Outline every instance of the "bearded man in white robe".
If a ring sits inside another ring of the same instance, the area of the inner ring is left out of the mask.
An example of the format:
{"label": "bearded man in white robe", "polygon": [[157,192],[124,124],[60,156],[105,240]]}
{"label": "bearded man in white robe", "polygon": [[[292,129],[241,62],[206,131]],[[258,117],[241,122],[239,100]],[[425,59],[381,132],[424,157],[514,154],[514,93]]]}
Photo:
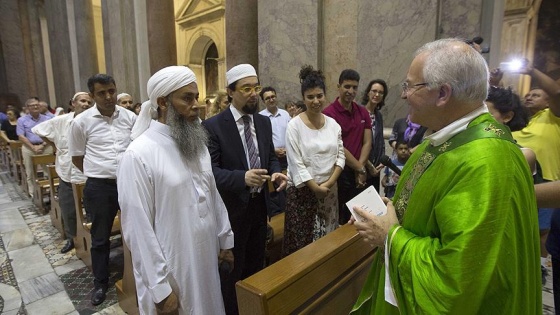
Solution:
{"label": "bearded man in white robe", "polygon": [[[207,134],[199,119],[198,89],[194,73],[188,67],[172,66],[158,71],[148,80],[147,89],[150,100],[144,103],[136,124],[132,132],[133,140],[119,163],[118,176],[119,204],[121,208],[123,237],[131,252],[139,307],[141,314],[224,314],[224,307],[220,289],[219,264],[225,261],[229,268],[233,268],[233,234],[226,209],[216,187],[207,146]],[[157,113],[157,121],[150,118]]]}

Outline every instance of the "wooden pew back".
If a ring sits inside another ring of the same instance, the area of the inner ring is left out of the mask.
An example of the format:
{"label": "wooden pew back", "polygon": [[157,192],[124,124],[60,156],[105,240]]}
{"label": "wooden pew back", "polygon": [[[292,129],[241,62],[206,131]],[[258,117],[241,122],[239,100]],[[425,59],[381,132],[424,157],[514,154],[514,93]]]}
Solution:
{"label": "wooden pew back", "polygon": [[[18,181],[19,185],[27,187],[27,184],[25,178],[25,174],[23,161],[22,154],[22,143],[18,141],[9,143],[10,151],[10,161],[14,178]],[[28,188],[23,189],[26,191]]]}
{"label": "wooden pew back", "polygon": [[268,267],[256,274],[237,283],[236,287],[240,314],[286,314],[299,313],[334,314],[347,314],[356,300],[360,292],[371,265],[374,249],[364,242],[353,226],[345,225],[300,250]]}
{"label": "wooden pew back", "polygon": [[[48,170],[46,165],[54,164],[56,159],[55,154],[44,154],[42,155],[37,155],[31,156],[33,169],[31,173],[33,177],[33,188],[34,186],[33,199],[34,203],[39,209],[40,213],[46,214],[50,210],[50,206],[48,206],[43,197],[48,197],[50,203],[50,191],[52,187],[50,186],[50,182],[47,175]],[[54,180],[54,185],[58,186],[58,180]]]}
{"label": "wooden pew back", "polygon": [[50,191],[50,197],[51,207],[49,212],[51,220],[52,225],[60,232],[62,238],[65,239],[66,237],[64,229],[64,225],[60,206],[58,198],[58,185],[55,185],[59,179],[59,177],[56,171],[55,165],[47,165],[47,173],[50,187],[54,187]]}

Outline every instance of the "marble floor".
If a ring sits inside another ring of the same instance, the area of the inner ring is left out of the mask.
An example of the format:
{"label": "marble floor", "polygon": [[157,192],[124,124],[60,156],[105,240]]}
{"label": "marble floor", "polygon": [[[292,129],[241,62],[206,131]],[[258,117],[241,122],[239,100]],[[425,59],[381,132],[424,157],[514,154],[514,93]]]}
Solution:
{"label": "marble floor", "polygon": [[[122,277],[123,260],[122,243],[118,237],[111,240],[110,277],[110,288],[106,301],[97,307],[91,305],[90,298],[93,287],[93,280],[91,272],[75,255],[74,249],[66,254],[60,254],[60,250],[65,243],[60,234],[51,224],[50,215],[40,215],[32,202],[12,180],[6,171],[0,169],[0,314],[10,315],[15,314],[83,314],[125,314],[118,305],[114,282]],[[543,315],[555,314],[552,291],[552,270],[548,267],[547,283],[543,287]]]}
{"label": "marble floor", "polygon": [[49,215],[40,215],[31,201],[12,180],[7,172],[0,170],[0,314],[102,314],[125,314],[118,305],[114,282],[122,277],[123,257],[121,240],[117,237],[111,241],[110,276],[110,286],[106,301],[97,307],[91,305],[90,299],[93,288],[93,278],[90,270],[76,256],[74,250],[64,254],[59,253],[65,242],[58,231],[52,226]]}

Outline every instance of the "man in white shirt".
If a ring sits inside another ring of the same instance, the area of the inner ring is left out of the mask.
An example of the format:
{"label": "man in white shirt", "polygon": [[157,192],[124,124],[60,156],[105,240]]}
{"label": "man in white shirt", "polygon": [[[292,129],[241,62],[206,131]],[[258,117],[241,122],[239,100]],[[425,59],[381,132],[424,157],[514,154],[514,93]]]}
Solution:
{"label": "man in white shirt", "polygon": [[[171,314],[224,314],[224,307],[220,289],[219,263],[224,260],[233,268],[233,255],[231,250],[234,240],[226,208],[218,192],[212,171],[210,156],[206,145],[208,137],[199,119],[198,89],[195,75],[189,68],[182,66],[170,66],[158,71],[148,80],[147,89],[150,100],[144,106],[133,129],[133,141],[124,154],[117,172],[124,240],[131,250],[139,308],[145,314]],[[157,112],[158,121],[151,121],[152,113]]]}
{"label": "man in white shirt", "polygon": [[[260,98],[264,101],[266,108],[258,113],[269,118],[272,126],[272,135],[275,152],[283,172],[286,173],[287,166],[286,147],[286,129],[291,117],[288,112],[282,109],[277,107],[277,97],[276,90],[269,86],[263,88],[259,94]],[[273,216],[280,213],[284,212],[286,200],[286,191],[284,190],[279,192],[271,192],[270,197],[271,201],[269,209],[269,216]]]}
{"label": "man in white shirt", "polygon": [[91,250],[91,255],[95,289],[92,295],[91,301],[93,305],[99,305],[105,300],[108,287],[109,272],[108,268],[109,262],[110,242],[109,240],[113,222],[119,208],[116,178],[117,165],[122,155],[130,143],[130,133],[136,119],[136,114],[115,104],[117,92],[115,81],[111,76],[104,74],[96,74],[88,79],[88,86],[91,96],[95,102],[95,106],[83,113],[74,120],[69,139],[69,153],[72,157],[73,164],[84,172],[87,178],[83,194],[84,206],[92,221],[91,232],[92,243]]}
{"label": "man in white shirt", "polygon": [[39,136],[46,142],[53,143],[57,150],[55,167],[59,178],[59,184],[58,193],[60,206],[62,214],[62,219],[67,240],[66,245],[60,250],[63,254],[74,248],[74,243],[73,239],[76,235],[77,222],[72,186],[72,183],[81,183],[85,182],[86,178],[80,170],[73,166],[71,157],[68,152],[68,135],[73,119],[81,113],[91,107],[92,103],[92,99],[87,92],[77,92],[72,99],[72,104],[74,109],[73,113],[57,116],[38,125],[32,128],[32,132]]}

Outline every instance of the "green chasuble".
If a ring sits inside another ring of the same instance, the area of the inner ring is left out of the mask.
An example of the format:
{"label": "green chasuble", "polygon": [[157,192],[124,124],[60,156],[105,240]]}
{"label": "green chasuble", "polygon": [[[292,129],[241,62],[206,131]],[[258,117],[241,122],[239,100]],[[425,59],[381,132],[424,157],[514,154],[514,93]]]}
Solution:
{"label": "green chasuble", "polygon": [[384,248],[380,248],[375,255],[371,271],[352,313],[360,314],[542,314],[539,230],[532,177],[527,163],[519,148],[513,143],[509,130],[499,124],[488,114],[483,114],[472,121],[468,128],[436,148],[425,140],[414,153],[404,168],[397,187],[394,202],[401,225],[393,227],[388,234],[387,245],[389,249],[389,274],[398,309],[385,301],[385,275]]}

